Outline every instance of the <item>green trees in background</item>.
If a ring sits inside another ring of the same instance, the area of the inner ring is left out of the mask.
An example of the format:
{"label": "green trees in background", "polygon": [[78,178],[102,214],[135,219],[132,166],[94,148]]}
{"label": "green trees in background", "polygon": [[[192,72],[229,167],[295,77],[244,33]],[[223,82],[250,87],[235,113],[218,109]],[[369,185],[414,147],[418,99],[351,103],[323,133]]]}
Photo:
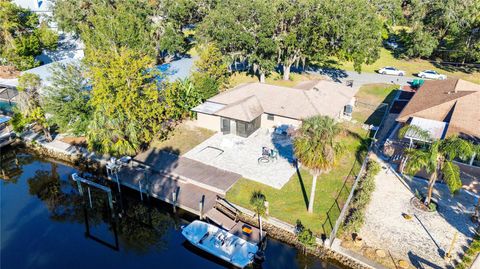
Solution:
{"label": "green trees in background", "polygon": [[197,30],[206,42],[214,42],[218,47],[222,53],[232,59],[248,60],[253,65],[254,73],[258,74],[260,81],[264,82],[266,77],[275,67],[277,62],[276,57],[277,52],[274,39],[273,38],[278,19],[272,4],[268,2],[260,0],[227,0],[218,2],[215,8],[209,12]]}
{"label": "green trees in background", "polygon": [[57,47],[58,35],[47,27],[46,23],[40,23],[37,15],[29,10],[22,8],[9,1],[2,1],[0,4],[0,63],[2,64],[15,66],[18,70],[26,70],[37,66],[41,63],[35,60],[35,56],[39,55],[43,49],[48,49],[52,50]]}
{"label": "green trees in background", "polygon": [[372,5],[365,1],[326,1],[306,0],[300,1],[276,0],[268,3],[264,1],[222,1],[205,18],[199,29],[204,38],[208,41],[214,41],[222,52],[232,58],[247,59],[253,66],[254,72],[258,72],[261,81],[280,64],[283,68],[283,76],[285,80],[289,79],[290,70],[293,64],[312,62],[321,62],[333,56],[343,60],[350,60],[354,62],[356,70],[360,70],[363,63],[371,63],[378,59],[382,33],[382,23],[378,18]]}
{"label": "green trees in background", "polygon": [[402,35],[405,45],[405,55],[409,57],[427,57],[436,56],[446,60],[451,60],[463,62],[475,62],[480,60],[480,2],[475,0],[467,0],[463,1],[453,0],[427,1],[415,0],[417,1],[411,1],[404,7],[407,21],[408,29],[403,31]]}
{"label": "green trees in background", "polygon": [[92,108],[89,102],[90,96],[90,92],[87,87],[88,87],[87,81],[84,77],[86,70],[82,64],[56,64],[52,69],[52,75],[50,79],[51,84],[43,89],[44,93],[43,99],[45,111],[50,115],[49,120],[50,123],[59,127],[59,131],[64,132],[71,133],[78,136],[85,135],[92,113]]}
{"label": "green trees in background", "polygon": [[161,92],[162,100],[166,108],[165,111],[165,118],[174,121],[179,121],[188,117],[192,117],[194,112],[190,110],[202,102],[202,96],[195,87],[193,83],[188,79],[183,80],[178,80],[174,82],[170,83],[166,83],[164,88]]}

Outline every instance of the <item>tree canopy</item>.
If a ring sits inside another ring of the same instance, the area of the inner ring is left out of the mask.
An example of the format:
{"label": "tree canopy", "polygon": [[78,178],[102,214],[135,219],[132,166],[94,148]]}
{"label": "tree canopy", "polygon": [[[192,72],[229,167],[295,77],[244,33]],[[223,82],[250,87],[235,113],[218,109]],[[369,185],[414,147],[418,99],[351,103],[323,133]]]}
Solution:
{"label": "tree canopy", "polygon": [[90,101],[93,111],[93,117],[87,132],[87,138],[90,148],[103,152],[108,152],[118,154],[134,154],[139,150],[142,144],[148,143],[162,131],[163,127],[165,107],[160,100],[160,93],[157,88],[157,81],[158,73],[154,71],[153,66],[154,61],[151,57],[145,56],[127,48],[122,48],[117,51],[94,51],[95,62],[89,62],[88,75],[91,79],[93,91]]}
{"label": "tree canopy", "polygon": [[45,110],[50,116],[49,121],[58,126],[61,132],[70,132],[75,135],[85,135],[89,122],[91,118],[92,110],[90,103],[89,105],[90,93],[88,86],[87,81],[84,77],[86,70],[82,64],[56,64],[52,69],[52,75],[50,79],[51,84],[43,89],[44,93],[43,99]]}
{"label": "tree canopy", "polygon": [[447,184],[449,190],[453,193],[460,189],[462,185],[460,177],[460,171],[458,165],[452,161],[457,157],[464,160],[469,159],[474,153],[474,146],[466,140],[456,137],[450,137],[444,140],[434,140],[428,147],[419,149],[407,149],[406,154],[407,158],[405,166],[407,173],[414,175],[423,169],[429,176],[428,192],[425,200],[425,204],[429,205],[431,201],[434,185],[441,173],[443,175],[443,179]]}
{"label": "tree canopy", "polygon": [[26,9],[22,8],[11,2],[7,1],[0,1],[0,63],[14,66],[20,70],[26,70],[40,65],[40,62],[35,59],[35,56],[39,55],[43,49],[48,49],[52,50],[57,47],[58,37],[57,33],[49,29],[46,23],[40,23],[38,15]]}
{"label": "tree canopy", "polygon": [[409,57],[428,57],[435,56],[440,57],[445,60],[452,60],[464,62],[474,62],[480,60],[480,2],[475,0],[467,0],[463,1],[451,0],[428,1],[424,0],[411,1],[404,7],[405,11],[408,29],[402,33],[402,37],[405,44],[405,55]]}
{"label": "tree canopy", "polygon": [[382,23],[375,13],[375,8],[366,1],[327,1],[305,0],[296,1],[282,0],[276,0],[271,2],[259,1],[222,1],[205,18],[200,28],[202,34],[207,41],[214,41],[223,53],[235,58],[248,61],[253,67],[254,71],[258,70],[262,81],[262,76],[267,75],[275,69],[279,63],[283,68],[284,79],[289,79],[290,69],[293,64],[312,62],[320,62],[332,56],[337,57],[342,60],[350,60],[354,62],[355,69],[360,71],[362,63],[371,63],[378,58],[382,34]]}

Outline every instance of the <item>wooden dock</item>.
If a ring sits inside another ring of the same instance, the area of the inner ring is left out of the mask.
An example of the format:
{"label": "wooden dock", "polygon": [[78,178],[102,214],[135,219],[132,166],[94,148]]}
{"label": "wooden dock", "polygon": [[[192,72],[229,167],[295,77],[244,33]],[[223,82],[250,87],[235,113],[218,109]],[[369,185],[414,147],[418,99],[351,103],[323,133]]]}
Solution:
{"label": "wooden dock", "polygon": [[[233,234],[251,242],[259,243],[265,235],[261,236],[259,229],[239,221],[236,216],[240,212],[233,207],[223,210],[228,207],[223,200],[226,193],[241,176],[237,174],[223,170],[186,158],[162,151],[154,150],[149,150],[137,156],[127,164],[107,166],[107,173],[109,179],[122,185],[140,192],[142,195],[148,195],[173,205],[198,216],[202,219],[207,219]],[[244,230],[245,226],[252,231],[247,235]],[[221,202],[222,210],[215,208]]]}
{"label": "wooden dock", "polygon": [[110,171],[108,174],[110,179],[116,182],[117,178],[122,185],[123,185],[176,206],[192,213],[198,215],[202,218],[205,213],[212,209],[218,196],[224,197],[226,193],[241,176],[238,174],[219,169],[196,161],[163,151],[154,149],[139,154],[127,165],[118,166],[114,174]]}
{"label": "wooden dock", "polygon": [[134,159],[134,161],[145,165],[149,167],[154,171],[162,174],[169,175],[183,180],[197,186],[217,192],[223,195],[235,184],[237,180],[241,178],[241,175],[214,167],[206,164],[157,149],[151,149],[137,155]]}

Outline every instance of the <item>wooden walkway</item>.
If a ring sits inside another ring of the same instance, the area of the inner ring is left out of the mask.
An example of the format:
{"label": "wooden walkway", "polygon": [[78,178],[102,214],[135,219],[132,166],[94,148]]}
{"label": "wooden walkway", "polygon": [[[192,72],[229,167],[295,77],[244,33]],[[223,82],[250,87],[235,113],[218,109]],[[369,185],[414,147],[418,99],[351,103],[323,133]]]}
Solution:
{"label": "wooden walkway", "polygon": [[235,184],[237,180],[241,178],[241,175],[214,167],[194,160],[183,157],[157,149],[151,149],[137,155],[134,159],[135,161],[149,166],[153,171],[178,178],[194,185],[225,195],[228,190]]}

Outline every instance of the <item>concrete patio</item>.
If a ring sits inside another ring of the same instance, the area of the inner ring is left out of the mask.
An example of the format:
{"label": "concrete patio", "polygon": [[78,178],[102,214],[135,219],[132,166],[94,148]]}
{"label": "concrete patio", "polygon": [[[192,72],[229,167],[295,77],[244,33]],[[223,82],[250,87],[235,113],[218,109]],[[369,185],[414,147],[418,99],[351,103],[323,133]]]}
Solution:
{"label": "concrete patio", "polygon": [[[188,152],[183,156],[191,159],[229,171],[240,174],[244,177],[278,189],[282,188],[289,180],[291,176],[295,173],[295,169],[292,164],[293,156],[292,140],[287,135],[279,135],[270,133],[267,129],[260,129],[247,138],[242,138],[231,134],[225,135],[218,133],[211,137]],[[258,160],[262,155],[262,147],[266,147],[277,150],[279,153],[278,159],[267,163],[259,163]]]}

